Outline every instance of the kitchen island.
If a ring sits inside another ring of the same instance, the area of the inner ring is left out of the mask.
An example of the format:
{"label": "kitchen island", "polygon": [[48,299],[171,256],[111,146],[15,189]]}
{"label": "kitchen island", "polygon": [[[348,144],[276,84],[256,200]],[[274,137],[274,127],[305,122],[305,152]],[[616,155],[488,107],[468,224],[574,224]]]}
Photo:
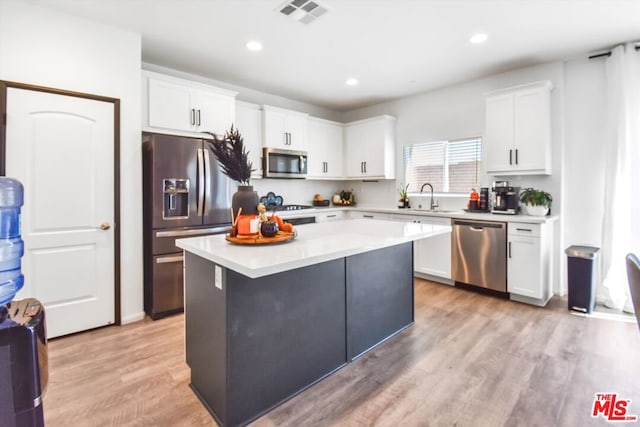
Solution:
{"label": "kitchen island", "polygon": [[297,238],[285,244],[250,246],[230,244],[222,235],[178,240],[177,245],[185,250],[185,326],[186,360],[191,369],[191,387],[220,425],[244,425],[335,371],[413,323],[413,241],[451,232],[450,226],[355,219],[299,226]]}

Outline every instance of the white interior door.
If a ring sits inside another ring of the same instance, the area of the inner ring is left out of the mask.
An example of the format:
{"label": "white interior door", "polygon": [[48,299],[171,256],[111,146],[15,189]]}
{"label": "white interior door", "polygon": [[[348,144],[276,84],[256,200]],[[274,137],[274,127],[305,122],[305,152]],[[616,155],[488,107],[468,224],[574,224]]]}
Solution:
{"label": "white interior door", "polygon": [[6,153],[6,175],[21,180],[25,189],[25,201],[22,210],[22,234],[26,249],[21,263],[26,284],[15,298],[35,297],[46,307],[48,338],[54,337],[114,323],[115,312],[114,271],[114,103],[23,89],[9,88],[7,92]]}

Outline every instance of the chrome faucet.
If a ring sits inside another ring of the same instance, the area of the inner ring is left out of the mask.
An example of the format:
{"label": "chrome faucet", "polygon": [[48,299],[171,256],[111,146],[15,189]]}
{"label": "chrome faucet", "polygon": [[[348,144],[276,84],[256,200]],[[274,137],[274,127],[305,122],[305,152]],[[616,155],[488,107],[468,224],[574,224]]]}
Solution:
{"label": "chrome faucet", "polygon": [[421,195],[425,186],[429,186],[430,190],[430,210],[435,210],[433,209],[437,207],[440,205],[436,202],[434,203],[433,195],[434,189],[433,191],[433,186],[429,183],[424,183],[421,187],[420,191]]}

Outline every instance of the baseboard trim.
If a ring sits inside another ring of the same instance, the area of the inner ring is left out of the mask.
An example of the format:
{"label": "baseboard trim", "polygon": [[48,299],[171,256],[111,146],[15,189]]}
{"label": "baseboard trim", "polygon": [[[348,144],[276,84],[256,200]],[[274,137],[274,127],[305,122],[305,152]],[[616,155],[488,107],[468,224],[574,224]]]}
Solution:
{"label": "baseboard trim", "polygon": [[455,282],[451,279],[448,279],[437,276],[435,276],[428,274],[415,271],[414,272],[414,277],[415,277],[447,285],[451,286],[455,286]]}
{"label": "baseboard trim", "polygon": [[537,306],[541,307],[545,307],[551,297],[547,298],[542,298],[540,299],[524,296],[511,293],[510,296],[510,300],[528,304]]}
{"label": "baseboard trim", "polygon": [[136,313],[121,318],[121,324],[126,324],[136,322],[144,319],[145,317],[145,313],[146,312],[143,311]]}

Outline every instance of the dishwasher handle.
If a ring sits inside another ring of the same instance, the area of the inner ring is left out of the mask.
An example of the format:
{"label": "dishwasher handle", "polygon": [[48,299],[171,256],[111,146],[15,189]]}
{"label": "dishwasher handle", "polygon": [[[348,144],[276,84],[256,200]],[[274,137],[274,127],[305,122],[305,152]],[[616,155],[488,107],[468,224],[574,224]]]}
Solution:
{"label": "dishwasher handle", "polygon": [[480,231],[486,228],[491,228],[502,229],[505,227],[505,223],[489,222],[469,221],[461,220],[454,220],[452,225],[457,226],[468,226],[475,231]]}

